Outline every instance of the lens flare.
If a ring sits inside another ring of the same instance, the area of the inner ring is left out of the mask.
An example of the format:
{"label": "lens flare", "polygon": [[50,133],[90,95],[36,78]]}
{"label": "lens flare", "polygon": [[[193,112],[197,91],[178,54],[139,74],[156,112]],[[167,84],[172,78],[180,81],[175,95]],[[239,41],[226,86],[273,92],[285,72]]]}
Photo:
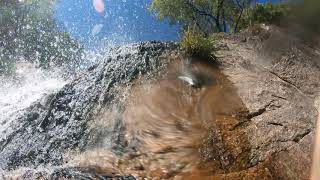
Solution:
{"label": "lens flare", "polygon": [[92,28],[91,35],[94,36],[98,35],[101,31],[103,27],[103,24],[97,24]]}
{"label": "lens flare", "polygon": [[103,0],[93,0],[93,5],[96,11],[100,13],[104,12],[105,8],[105,5]]}

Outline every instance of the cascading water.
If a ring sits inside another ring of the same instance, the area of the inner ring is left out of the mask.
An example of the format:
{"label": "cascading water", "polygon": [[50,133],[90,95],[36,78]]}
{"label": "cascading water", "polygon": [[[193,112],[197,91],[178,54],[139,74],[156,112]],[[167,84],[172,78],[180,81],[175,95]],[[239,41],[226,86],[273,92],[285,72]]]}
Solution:
{"label": "cascading water", "polygon": [[0,132],[5,131],[11,123],[10,120],[13,120],[23,113],[31,104],[39,100],[45,96],[51,94],[60,89],[68,82],[61,75],[61,70],[48,70],[37,68],[32,64],[27,62],[25,63],[20,63],[16,64],[16,68],[14,73],[10,76],[1,76],[0,79],[0,115]]}

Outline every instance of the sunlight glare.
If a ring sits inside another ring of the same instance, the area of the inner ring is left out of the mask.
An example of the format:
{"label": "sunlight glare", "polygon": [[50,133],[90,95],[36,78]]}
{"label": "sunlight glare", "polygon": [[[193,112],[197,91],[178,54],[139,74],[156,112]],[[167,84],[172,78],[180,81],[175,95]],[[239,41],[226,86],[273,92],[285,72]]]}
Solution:
{"label": "sunlight glare", "polygon": [[100,13],[104,12],[105,8],[104,1],[102,0],[93,0],[93,5],[96,11]]}

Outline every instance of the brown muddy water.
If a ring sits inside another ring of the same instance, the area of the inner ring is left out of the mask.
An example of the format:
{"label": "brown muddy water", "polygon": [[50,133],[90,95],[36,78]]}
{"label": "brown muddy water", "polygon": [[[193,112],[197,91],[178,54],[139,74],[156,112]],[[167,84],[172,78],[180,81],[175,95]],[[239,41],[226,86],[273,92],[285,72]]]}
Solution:
{"label": "brown muddy water", "polygon": [[[200,60],[194,60],[188,65],[182,60],[176,60],[171,63],[168,71],[162,74],[159,80],[150,83],[137,83],[130,89],[125,101],[126,106],[122,116],[125,126],[123,137],[126,146],[130,147],[130,150],[120,155],[116,155],[102,148],[96,148],[91,151],[71,159],[69,163],[84,167],[94,167],[99,174],[110,173],[116,175],[131,175],[139,179],[237,179],[242,177],[248,177],[249,172],[251,178],[258,176],[265,176],[256,169],[247,171],[250,167],[249,160],[250,146],[243,128],[247,121],[247,111],[232,84],[220,71],[215,64]],[[108,123],[108,119],[114,115],[113,111],[103,114],[100,124]]]}

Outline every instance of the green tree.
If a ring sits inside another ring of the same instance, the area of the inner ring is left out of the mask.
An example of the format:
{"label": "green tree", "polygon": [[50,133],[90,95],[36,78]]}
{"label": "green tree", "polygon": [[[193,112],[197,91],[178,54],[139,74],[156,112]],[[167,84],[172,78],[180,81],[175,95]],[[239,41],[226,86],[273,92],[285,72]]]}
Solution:
{"label": "green tree", "polygon": [[251,7],[246,10],[246,16],[244,17],[244,21],[246,21],[249,25],[254,24],[264,23],[269,24],[273,24],[280,25],[281,21],[288,17],[290,12],[290,8],[289,8],[288,4],[282,4],[264,3],[259,3]]}
{"label": "green tree", "polygon": [[155,12],[160,19],[164,19],[165,17],[169,17],[172,23],[179,22],[183,23],[186,27],[195,26],[201,31],[205,33],[220,32],[225,32],[229,29],[233,27],[236,32],[243,13],[247,7],[251,4],[253,0],[153,0],[151,5],[151,9]]}
{"label": "green tree", "polygon": [[53,65],[61,65],[65,62],[76,61],[82,58],[83,48],[81,43],[72,38],[68,33],[62,31],[55,22],[53,16],[53,8],[56,2],[48,0],[25,0],[24,2],[14,1],[0,1],[0,73],[10,72],[10,70],[15,62],[21,60],[21,59],[33,62],[42,67],[49,67]]}
{"label": "green tree", "polygon": [[255,0],[153,0],[151,6],[151,10],[155,12],[160,19],[169,18],[172,24],[178,22],[184,26],[184,29],[182,39],[180,43],[182,48],[183,48],[189,53],[193,55],[205,57],[213,57],[214,45],[215,42],[213,37],[215,32],[237,32],[242,29],[244,29],[259,23],[276,24],[280,24],[280,21],[289,14],[289,8],[288,4],[275,4],[269,3],[263,4],[255,3]]}
{"label": "green tree", "polygon": [[[279,3],[275,4],[271,3],[255,3],[255,0],[153,0],[151,6],[151,10],[155,12],[157,16],[161,19],[168,17],[172,23],[180,22],[186,27],[197,27],[198,30],[207,34],[214,32],[237,32],[242,29],[246,28],[256,23],[279,24],[282,19],[288,16],[290,9],[290,5],[287,3]],[[318,1],[316,0],[305,0],[308,1]]]}

